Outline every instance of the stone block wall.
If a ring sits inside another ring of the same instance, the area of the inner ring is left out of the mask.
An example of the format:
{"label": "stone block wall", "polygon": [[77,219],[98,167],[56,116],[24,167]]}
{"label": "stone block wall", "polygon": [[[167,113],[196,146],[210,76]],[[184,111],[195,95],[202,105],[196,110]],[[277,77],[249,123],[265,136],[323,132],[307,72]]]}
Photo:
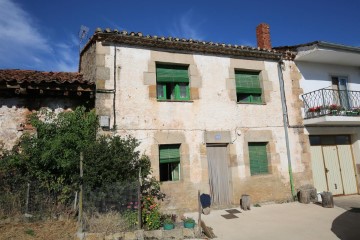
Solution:
{"label": "stone block wall", "polygon": [[[111,133],[124,136],[132,135],[141,141],[139,151],[150,156],[154,176],[159,178],[159,144],[181,144],[181,180],[174,182],[163,182],[161,188],[168,195],[162,205],[168,211],[197,210],[197,192],[210,193],[205,131],[224,131],[230,133],[230,139],[228,143],[230,180],[232,203],[237,205],[242,194],[250,194],[256,202],[288,200],[291,196],[282,113],[277,62],[245,59],[234,59],[227,56],[217,56],[170,52],[122,46],[108,45],[97,42],[96,47],[98,70],[94,80],[107,91],[115,89],[115,95],[107,93],[97,94],[96,107],[99,114],[109,115],[114,121],[113,110],[115,109],[116,120],[114,124],[117,128]],[[156,97],[156,63],[184,64],[189,66],[191,100],[179,102],[173,101],[158,101]],[[235,70],[248,70],[259,71],[263,93],[263,104],[240,104],[236,102]],[[289,130],[292,160],[295,171],[296,185],[308,181],[307,143],[302,131]],[[268,142],[269,175],[251,176],[247,149],[249,141],[256,142]],[[296,84],[284,86],[290,92],[289,103],[301,104],[294,97],[298,93]],[[290,68],[284,68],[286,79],[291,79]],[[290,112],[289,119],[298,118],[299,112]]]}

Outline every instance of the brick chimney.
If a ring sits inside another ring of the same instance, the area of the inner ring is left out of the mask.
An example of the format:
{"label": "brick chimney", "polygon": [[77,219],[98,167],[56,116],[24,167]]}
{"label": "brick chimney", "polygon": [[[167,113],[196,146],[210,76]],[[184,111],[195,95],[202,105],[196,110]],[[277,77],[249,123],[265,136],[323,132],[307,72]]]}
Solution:
{"label": "brick chimney", "polygon": [[270,50],[272,49],[270,36],[270,32],[269,25],[265,23],[260,23],[256,28],[257,46],[261,48],[262,49],[266,49]]}

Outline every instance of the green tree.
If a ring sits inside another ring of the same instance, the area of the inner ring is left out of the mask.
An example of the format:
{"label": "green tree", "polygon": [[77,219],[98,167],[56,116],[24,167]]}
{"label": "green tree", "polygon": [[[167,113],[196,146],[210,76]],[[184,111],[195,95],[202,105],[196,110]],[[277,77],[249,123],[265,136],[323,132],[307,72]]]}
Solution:
{"label": "green tree", "polygon": [[139,145],[138,141],[130,136],[123,138],[119,136],[101,136],[97,138],[98,119],[94,111],[86,112],[82,106],[72,111],[67,111],[57,114],[46,111],[41,111],[30,116],[29,120],[36,129],[36,134],[24,134],[17,145],[10,151],[4,152],[0,161],[0,176],[4,183],[20,184],[32,181],[38,182],[40,187],[57,196],[57,200],[66,203],[70,198],[73,191],[77,190],[80,182],[79,171],[79,158],[80,152],[84,152],[84,175],[83,180],[88,190],[101,188],[115,182],[124,181],[137,181],[140,167],[145,187],[144,191],[150,191],[161,195],[159,191],[159,184],[148,184],[155,180],[146,178],[150,173],[150,162],[148,156],[142,156],[136,149]]}

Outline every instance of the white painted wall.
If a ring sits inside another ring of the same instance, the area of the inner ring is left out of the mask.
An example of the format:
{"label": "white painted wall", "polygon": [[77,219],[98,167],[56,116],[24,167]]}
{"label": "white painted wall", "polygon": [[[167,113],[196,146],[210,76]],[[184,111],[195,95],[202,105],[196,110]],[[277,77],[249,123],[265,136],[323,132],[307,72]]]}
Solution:
{"label": "white painted wall", "polygon": [[302,75],[302,78],[300,82],[300,85],[304,91],[306,93],[317,90],[323,88],[331,88],[331,76],[348,76],[348,90],[356,91],[360,91],[360,68],[354,67],[345,66],[328,64],[315,63],[307,62],[295,62],[298,68]]}
{"label": "white painted wall", "polygon": [[[270,95],[270,100],[264,105],[238,104],[230,99],[228,89],[226,89],[226,79],[229,78],[230,58],[204,55],[194,55],[194,60],[203,82],[199,90],[200,99],[190,102],[159,102],[155,99],[149,99],[148,86],[144,84],[144,72],[148,72],[148,67],[151,56],[151,50],[122,47],[117,47],[117,66],[120,70],[117,79],[117,104],[116,108],[118,133],[123,135],[130,134],[142,141],[140,148],[142,152],[150,153],[150,146],[157,143],[153,136],[153,132],[161,130],[166,131],[180,131],[184,133],[188,143],[196,143],[190,151],[192,161],[197,164],[200,160],[198,144],[203,142],[204,131],[230,131],[236,147],[239,165],[235,170],[241,178],[245,178],[245,167],[243,153],[243,135],[248,130],[271,130],[276,144],[276,151],[280,157],[280,162],[276,164],[284,182],[288,181],[288,173],[286,149],[284,134],[278,74],[277,62],[265,62],[265,68],[272,83],[273,90]],[[115,49],[111,46],[110,55],[105,56],[106,67],[110,68],[111,80],[113,76],[113,58]],[[303,169],[300,162],[294,162],[295,171]],[[106,88],[112,89],[113,85],[112,81],[106,81]],[[191,180],[195,182],[199,181],[199,176],[192,175]],[[295,154],[294,159],[301,159],[301,153]],[[240,136],[235,135],[235,129],[239,132]],[[173,57],[176,58],[176,52]]]}
{"label": "white painted wall", "polygon": [[[229,58],[198,55],[193,56],[203,80],[200,90],[200,99],[195,101],[186,103],[182,102],[159,102],[155,100],[149,100],[148,91],[148,86],[144,84],[144,74],[147,70],[148,64],[150,60],[150,50],[143,50],[121,47],[118,53],[118,66],[121,68],[119,78],[117,81],[117,89],[119,93],[117,97],[119,120],[118,124],[127,129],[133,129],[136,125],[136,129],[143,128],[150,129],[155,127],[157,129],[200,129],[211,131],[212,130],[235,130],[236,127],[277,127],[282,126],[282,120],[277,68],[276,63],[266,63],[266,69],[273,84],[274,91],[271,94],[271,100],[265,105],[238,104],[234,101],[230,100],[226,86],[226,79],[229,78],[229,71],[230,63]],[[113,73],[113,66],[112,57],[108,57],[109,61],[107,65]],[[108,80],[109,86],[106,87],[112,88],[112,82]]]}

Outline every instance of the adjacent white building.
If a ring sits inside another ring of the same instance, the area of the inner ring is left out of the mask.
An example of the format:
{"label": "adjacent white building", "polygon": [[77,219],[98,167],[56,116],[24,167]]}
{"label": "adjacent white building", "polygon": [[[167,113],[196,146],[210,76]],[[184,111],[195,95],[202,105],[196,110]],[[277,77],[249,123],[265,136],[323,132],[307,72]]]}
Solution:
{"label": "adjacent white building", "polygon": [[294,60],[298,69],[301,74],[300,85],[303,90],[303,94],[300,97],[303,102],[303,110],[304,124],[310,140],[311,150],[311,162],[314,184],[318,191],[330,191],[335,195],[359,194],[360,152],[360,67],[360,48],[318,41],[307,44],[290,47],[286,49],[297,53]]}

